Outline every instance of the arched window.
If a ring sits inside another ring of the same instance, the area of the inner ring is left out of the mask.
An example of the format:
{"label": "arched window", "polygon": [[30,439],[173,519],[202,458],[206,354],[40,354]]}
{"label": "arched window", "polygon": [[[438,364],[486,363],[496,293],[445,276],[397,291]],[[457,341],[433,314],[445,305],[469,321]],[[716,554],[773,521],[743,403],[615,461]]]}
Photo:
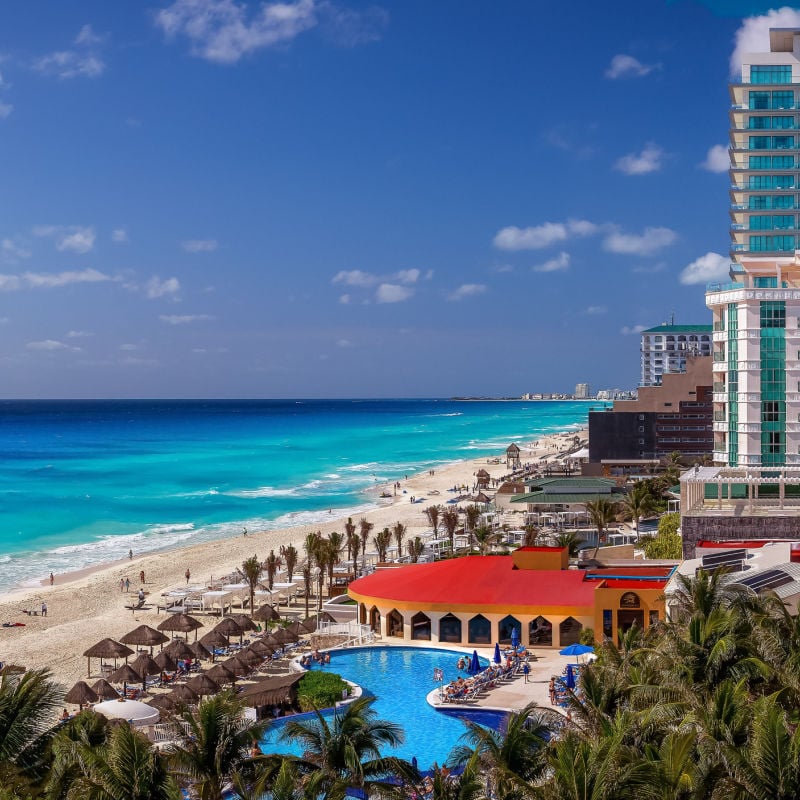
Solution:
{"label": "arched window", "polygon": [[498,627],[498,639],[501,644],[510,644],[513,630],[516,630],[521,643],[522,640],[522,624],[514,617],[509,615],[500,620]]}
{"label": "arched window", "polygon": [[529,641],[532,646],[552,646],[553,642],[552,625],[544,616],[539,616],[530,622],[529,627]]}
{"label": "arched window", "polygon": [[641,604],[639,596],[633,592],[625,592],[620,599],[619,607],[623,609],[639,609]]}
{"label": "arched window", "polygon": [[372,631],[376,632],[380,632],[381,615],[377,607],[373,606],[370,611],[369,618],[369,624]]}
{"label": "arched window", "polygon": [[470,620],[468,626],[468,641],[472,644],[491,644],[492,639],[491,634],[491,624],[489,620],[480,614]]}
{"label": "arched window", "polygon": [[583,625],[572,617],[567,618],[559,624],[559,646],[562,648],[569,645],[579,643],[580,637],[583,627]]}
{"label": "arched window", "polygon": [[387,629],[387,636],[391,636],[401,638],[404,636],[404,623],[402,615],[395,609],[389,612],[386,619]]}
{"label": "arched window", "polygon": [[448,613],[439,620],[439,640],[444,642],[455,643],[460,643],[462,640],[461,625],[461,620],[451,613]]}
{"label": "arched window", "polygon": [[411,640],[418,640],[431,641],[431,620],[424,612],[419,612],[411,618],[412,629],[411,634]]}

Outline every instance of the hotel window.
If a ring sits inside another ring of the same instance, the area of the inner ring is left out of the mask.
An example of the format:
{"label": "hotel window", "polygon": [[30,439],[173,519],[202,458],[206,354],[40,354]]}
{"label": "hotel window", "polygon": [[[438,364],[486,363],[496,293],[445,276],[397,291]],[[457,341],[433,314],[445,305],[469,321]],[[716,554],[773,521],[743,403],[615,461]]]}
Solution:
{"label": "hotel window", "polygon": [[767,116],[750,116],[748,125],[749,129],[761,130],[771,129],[771,118]]}
{"label": "hotel window", "polygon": [[772,220],[774,229],[780,230],[793,229],[795,228],[795,219],[794,215],[774,215]]}
{"label": "hotel window", "polygon": [[749,217],[749,230],[772,230],[773,226],[773,220],[771,215],[754,215]]}
{"label": "hotel window", "polygon": [[780,404],[776,401],[765,401],[760,405],[762,406],[761,413],[761,422],[778,422],[780,419]]}
{"label": "hotel window", "polygon": [[[771,157],[767,156],[749,156],[748,168],[753,170],[758,169],[771,169],[772,165]],[[765,183],[765,185],[756,187],[759,188],[771,188],[769,185],[770,178],[767,176],[760,176]],[[752,181],[755,176],[751,176],[751,181]]]}
{"label": "hotel window", "polygon": [[794,108],[794,95],[792,91],[780,90],[771,92],[771,110],[791,109]]}
{"label": "hotel window", "polygon": [[750,65],[750,84],[790,84],[792,81],[792,69],[791,65]]}
{"label": "hotel window", "polygon": [[784,155],[780,156],[774,156],[772,159],[772,168],[777,169],[793,169],[795,165],[795,161],[794,156],[789,156]]}
{"label": "hotel window", "polygon": [[772,147],[775,149],[793,149],[794,147],[795,140],[794,136],[774,136],[772,139]]}
{"label": "hotel window", "polygon": [[771,137],[767,136],[750,136],[748,140],[748,146],[750,150],[765,150],[771,148]]}
{"label": "hotel window", "polygon": [[754,288],[777,288],[777,277],[755,277],[754,280]]}
{"label": "hotel window", "polygon": [[770,106],[770,93],[766,91],[749,91],[749,110],[768,110]]}

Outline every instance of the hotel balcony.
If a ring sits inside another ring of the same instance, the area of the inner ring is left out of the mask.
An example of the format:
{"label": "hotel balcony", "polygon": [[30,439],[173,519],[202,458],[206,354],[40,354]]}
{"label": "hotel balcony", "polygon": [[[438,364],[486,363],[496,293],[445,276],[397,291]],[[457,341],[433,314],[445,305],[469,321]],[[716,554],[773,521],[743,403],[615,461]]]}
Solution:
{"label": "hotel balcony", "polygon": [[715,449],[712,453],[713,460],[719,462],[727,462],[728,458],[727,450],[717,450]]}
{"label": "hotel balcony", "polygon": [[728,433],[728,422],[713,422],[712,428],[714,432],[719,432]]}
{"label": "hotel balcony", "polygon": [[800,433],[800,422],[784,422],[786,433]]}

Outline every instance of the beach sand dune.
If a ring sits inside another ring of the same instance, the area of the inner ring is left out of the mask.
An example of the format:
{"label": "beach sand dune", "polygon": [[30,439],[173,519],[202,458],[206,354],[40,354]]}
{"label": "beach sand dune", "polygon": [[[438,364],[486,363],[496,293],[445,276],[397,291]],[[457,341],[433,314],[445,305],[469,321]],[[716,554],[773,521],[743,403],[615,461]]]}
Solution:
{"label": "beach sand dune", "polygon": [[[330,521],[320,524],[266,531],[189,546],[126,560],[67,575],[56,575],[54,587],[45,579],[41,585],[0,596],[0,623],[24,623],[24,627],[0,627],[0,660],[32,667],[50,667],[56,678],[68,686],[87,675],[87,660],[81,653],[104,637],[118,638],[140,624],[156,625],[164,619],[164,612],[156,610],[163,591],[186,583],[184,575],[189,568],[192,584],[208,584],[213,576],[227,575],[253,554],[264,560],[271,549],[278,551],[281,545],[294,544],[303,556],[302,544],[307,534],[319,530],[325,535],[335,530],[344,533],[344,520],[332,509]],[[473,487],[478,469],[486,469],[494,479],[507,473],[503,452],[496,456],[500,464],[485,456],[449,465],[430,474],[426,472],[402,480],[398,496],[379,501],[378,496],[382,491],[393,492],[392,485],[376,487],[369,491],[377,506],[363,515],[374,524],[373,533],[399,521],[407,526],[407,539],[431,529],[424,512],[428,506],[444,503],[453,496],[448,490],[455,485]],[[540,438],[538,448],[522,444],[522,461],[540,464],[542,455],[554,456],[567,448],[576,434],[586,439],[586,430]],[[140,571],[146,575],[144,589],[148,594],[144,608],[133,612],[126,607],[135,599],[140,588]],[[47,616],[29,616],[25,611],[40,611],[43,601],[47,606]],[[130,579],[130,592],[120,591],[120,580]],[[92,660],[93,675],[99,664]],[[217,621],[208,617],[210,627]]]}

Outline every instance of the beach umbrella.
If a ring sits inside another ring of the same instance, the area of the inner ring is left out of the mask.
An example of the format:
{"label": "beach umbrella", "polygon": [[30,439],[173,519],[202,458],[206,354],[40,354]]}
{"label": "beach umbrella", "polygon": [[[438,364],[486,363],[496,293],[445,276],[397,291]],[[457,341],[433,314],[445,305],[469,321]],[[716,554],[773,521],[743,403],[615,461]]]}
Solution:
{"label": "beach umbrella", "polygon": [[182,633],[188,633],[195,630],[195,641],[197,636],[196,630],[203,627],[203,623],[188,614],[182,612],[177,614],[171,615],[157,626],[159,631],[166,631]]}
{"label": "beach umbrella", "polygon": [[227,619],[233,620],[239,627],[242,632],[250,630],[256,630],[257,626],[250,616],[242,613],[239,613],[228,616]]}
{"label": "beach umbrella", "polygon": [[212,654],[201,642],[197,641],[189,645],[190,648],[198,660],[207,660],[213,658]]}
{"label": "beach umbrella", "polygon": [[109,675],[108,679],[110,683],[123,683],[123,698],[127,689],[127,683],[139,683],[142,679],[140,676],[131,666],[126,663]]}
{"label": "beach umbrella", "polygon": [[578,656],[593,652],[594,648],[591,646],[580,644],[573,644],[559,651],[560,655],[567,656]]}
{"label": "beach umbrella", "polygon": [[84,704],[97,702],[99,698],[97,693],[83,681],[79,681],[68,691],[64,698],[65,702],[78,705],[81,710]]}
{"label": "beach umbrella", "polygon": [[200,638],[200,642],[207,648],[224,648],[229,646],[229,638],[219,631],[214,630]]}
{"label": "beach umbrella", "polygon": [[219,684],[230,683],[235,681],[235,674],[222,662],[215,665],[215,666],[205,671],[205,674]]}
{"label": "beach umbrella", "polygon": [[165,650],[163,650],[155,656],[154,661],[162,670],[172,672],[178,669],[177,660],[171,653],[169,653]]}
{"label": "beach umbrella", "polygon": [[288,629],[284,628],[280,628],[271,636],[278,644],[282,646],[287,643],[293,643],[299,641],[299,636]]}
{"label": "beach umbrella", "polygon": [[494,663],[500,664],[502,660],[500,650],[499,643],[496,642],[494,652]]}
{"label": "beach umbrella", "polygon": [[275,650],[263,641],[258,640],[249,645],[248,649],[256,654],[266,658],[272,656]]}
{"label": "beach umbrella", "polygon": [[242,650],[237,654],[236,658],[245,664],[253,666],[259,665],[264,662],[264,657],[249,648],[249,647]]}
{"label": "beach umbrella", "polygon": [[167,694],[161,694],[151,698],[148,702],[148,704],[162,711],[171,712],[176,708],[176,703]]}
{"label": "beach umbrella", "polygon": [[516,649],[520,644],[520,640],[518,628],[512,628],[511,640],[511,644],[512,648]]}
{"label": "beach umbrella", "polygon": [[146,691],[146,679],[148,675],[157,675],[161,673],[162,669],[158,663],[147,653],[142,653],[130,664],[131,668],[141,677],[143,691]]}
{"label": "beach umbrella", "polygon": [[197,701],[199,698],[198,694],[186,684],[179,684],[170,692],[165,696],[167,697],[178,705],[185,704]]}
{"label": "beach umbrella", "polygon": [[126,658],[134,652],[132,649],[110,638],[105,638],[98,642],[82,654],[88,658],[87,674],[91,675],[90,666],[91,658],[100,658],[102,664],[104,659],[109,658],[113,658],[116,666],[116,660],[119,658]]}
{"label": "beach umbrella", "polygon": [[200,697],[217,693],[220,689],[219,684],[206,674],[201,673],[194,676],[190,679],[186,681],[186,685]]}
{"label": "beach umbrella", "polygon": [[174,659],[179,660],[192,659],[195,657],[193,652],[187,643],[179,638],[171,642],[168,646],[164,648],[162,652],[166,652]]}
{"label": "beach umbrella", "polygon": [[568,664],[566,670],[565,684],[568,689],[574,689],[576,684],[575,677],[572,664]]}
{"label": "beach umbrella", "polygon": [[229,658],[223,663],[226,669],[235,676],[243,676],[249,674],[252,670],[251,666],[243,660],[241,660],[237,657]]}
{"label": "beach umbrella", "polygon": [[106,679],[100,679],[92,685],[92,688],[99,698],[106,700],[119,698],[119,693]]}
{"label": "beach umbrella", "polygon": [[242,629],[234,619],[230,617],[226,617],[212,629],[213,631],[221,633],[226,636],[241,636],[243,633]]}
{"label": "beach umbrella", "polygon": [[468,666],[468,672],[474,675],[481,671],[480,661],[476,650],[474,650]]}
{"label": "beach umbrella", "polygon": [[276,621],[280,620],[280,615],[274,608],[274,607],[268,604],[264,604],[255,610],[252,615],[252,619],[259,622],[263,622]]}
{"label": "beach umbrella", "polygon": [[298,637],[298,639],[307,633],[302,625],[299,621],[293,621],[286,629],[288,632]]}
{"label": "beach umbrella", "polygon": [[169,637],[157,630],[147,625],[141,625],[120,638],[120,642],[131,645],[140,646],[146,646],[151,648],[152,655],[152,647],[169,641]]}

